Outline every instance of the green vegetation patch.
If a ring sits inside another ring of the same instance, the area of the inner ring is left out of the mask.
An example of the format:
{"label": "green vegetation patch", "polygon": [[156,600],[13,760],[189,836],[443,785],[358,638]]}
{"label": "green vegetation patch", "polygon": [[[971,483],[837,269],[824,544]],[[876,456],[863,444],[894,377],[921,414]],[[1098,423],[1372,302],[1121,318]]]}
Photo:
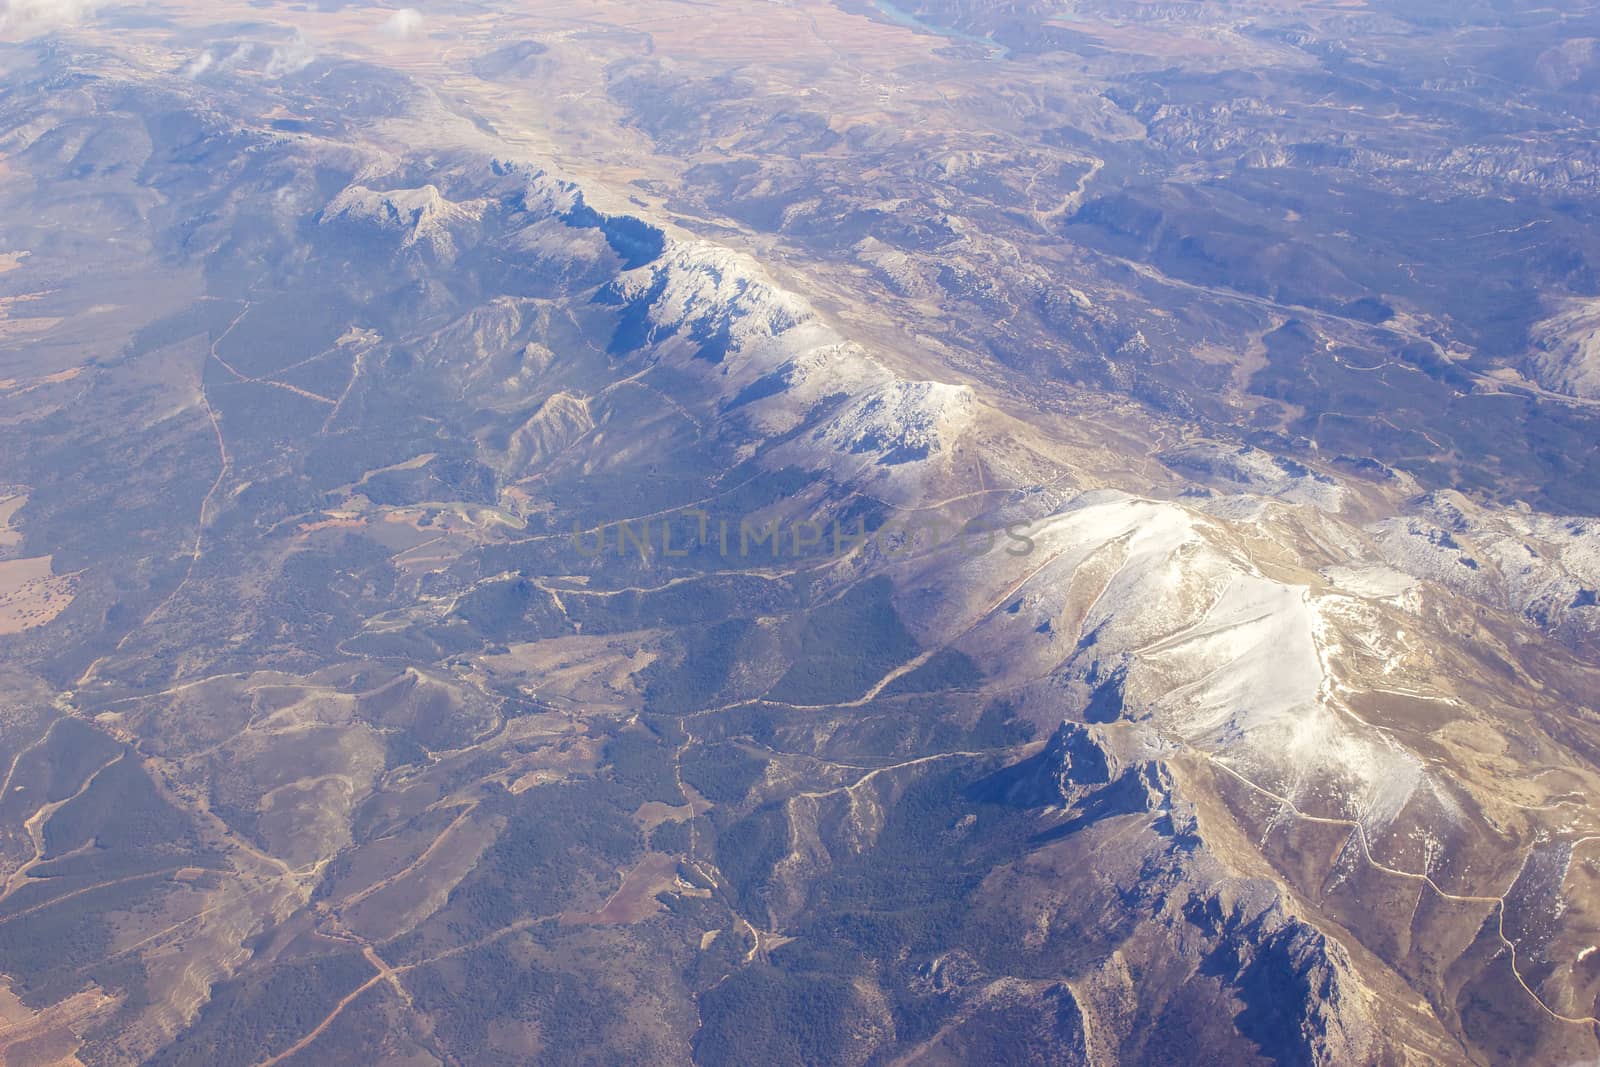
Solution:
{"label": "green vegetation patch", "polygon": [[811,612],[796,634],[796,654],[791,668],[767,694],[770,700],[801,704],[824,704],[841,702],[862,696],[879,679],[916,654],[917,645],[892,604],[893,583],[881,575],[856,585],[838,599]]}

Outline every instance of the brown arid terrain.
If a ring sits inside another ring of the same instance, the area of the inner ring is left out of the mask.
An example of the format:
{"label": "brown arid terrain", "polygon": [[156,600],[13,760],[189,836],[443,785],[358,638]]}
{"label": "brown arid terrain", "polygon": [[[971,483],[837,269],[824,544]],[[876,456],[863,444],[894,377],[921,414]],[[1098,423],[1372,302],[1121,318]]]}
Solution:
{"label": "brown arid terrain", "polygon": [[657,1063],[752,1064],[1589,1064],[1600,1049],[1600,456],[1597,167],[1600,12],[1590,6],[1083,2],[441,4],[414,11],[357,3],[0,3],[0,249],[0,353],[0,1062],[10,1065]]}
{"label": "brown arid terrain", "polygon": [[45,625],[58,616],[71,602],[75,593],[75,576],[54,574],[51,557],[15,558],[24,540],[22,531],[14,524],[15,518],[28,500],[26,492],[14,491],[0,496],[0,634],[14,634]]}
{"label": "brown arid terrain", "polygon": [[53,574],[51,556],[0,561],[0,633],[17,633],[47,624],[69,606],[74,594],[74,577]]}

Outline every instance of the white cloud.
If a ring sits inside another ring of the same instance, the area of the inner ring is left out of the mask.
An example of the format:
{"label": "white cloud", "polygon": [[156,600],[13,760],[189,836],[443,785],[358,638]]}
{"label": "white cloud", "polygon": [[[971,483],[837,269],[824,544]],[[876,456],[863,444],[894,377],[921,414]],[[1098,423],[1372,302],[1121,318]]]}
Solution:
{"label": "white cloud", "polygon": [[404,39],[419,33],[423,24],[423,15],[415,8],[405,8],[394,12],[382,27],[382,32],[389,36]]}
{"label": "white cloud", "polygon": [[291,42],[273,47],[271,54],[264,68],[264,73],[269,77],[281,77],[298,72],[311,64],[316,58],[316,52],[310,41],[297,29]]}
{"label": "white cloud", "polygon": [[0,0],[0,33],[31,36],[75,24],[89,17],[98,8],[105,4],[108,0]]}
{"label": "white cloud", "polygon": [[315,48],[305,35],[297,30],[291,39],[283,43],[241,42],[229,46],[219,46],[205,50],[181,68],[182,75],[194,81],[211,74],[221,74],[237,71],[258,73],[269,78],[280,78],[297,73],[312,63],[318,57]]}
{"label": "white cloud", "polygon": [[237,43],[228,51],[206,50],[185,66],[181,73],[192,80],[198,79],[210,72],[215,71],[220,73],[230,71],[247,63],[251,56],[254,46],[248,43]]}
{"label": "white cloud", "polygon": [[192,80],[199,78],[216,65],[216,59],[210,51],[205,51],[185,65],[181,72],[183,76]]}

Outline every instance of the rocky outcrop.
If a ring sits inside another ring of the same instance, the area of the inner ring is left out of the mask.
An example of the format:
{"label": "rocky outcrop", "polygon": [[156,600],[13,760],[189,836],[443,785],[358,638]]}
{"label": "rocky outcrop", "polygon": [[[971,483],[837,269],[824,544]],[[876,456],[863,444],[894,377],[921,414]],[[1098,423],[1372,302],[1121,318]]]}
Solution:
{"label": "rocky outcrop", "polygon": [[1600,299],[1571,298],[1560,305],[1555,313],[1534,325],[1531,336],[1532,346],[1528,362],[1534,376],[1545,388],[1587,399],[1600,399]]}
{"label": "rocky outcrop", "polygon": [[1530,623],[1573,642],[1588,642],[1600,637],[1600,520],[1581,516],[1558,516],[1522,509],[1489,509],[1455,492],[1444,491],[1427,496],[1411,514],[1386,520],[1374,527],[1380,550],[1391,565],[1409,574],[1441,584],[1473,598],[1520,615]]}
{"label": "rocky outcrop", "polygon": [[1267,882],[1228,880],[1206,896],[1194,898],[1184,910],[1189,921],[1216,941],[1205,959],[1204,969],[1233,985],[1246,1008],[1235,1019],[1238,1029],[1271,1053],[1276,1063],[1292,1065],[1356,1065],[1376,1062],[1379,1045],[1368,993],[1357,979],[1348,953],[1340,944],[1286,910],[1279,889]]}
{"label": "rocky outcrop", "polygon": [[524,472],[550,459],[592,430],[595,425],[587,402],[563,391],[551,397],[512,434],[506,450],[506,459],[509,470]]}
{"label": "rocky outcrop", "polygon": [[451,231],[452,223],[472,220],[482,205],[451,203],[434,184],[382,191],[357,184],[347,187],[329,203],[320,220],[324,226],[345,226],[354,231],[398,240],[400,248],[407,249],[420,245],[446,260],[455,254],[456,243]]}

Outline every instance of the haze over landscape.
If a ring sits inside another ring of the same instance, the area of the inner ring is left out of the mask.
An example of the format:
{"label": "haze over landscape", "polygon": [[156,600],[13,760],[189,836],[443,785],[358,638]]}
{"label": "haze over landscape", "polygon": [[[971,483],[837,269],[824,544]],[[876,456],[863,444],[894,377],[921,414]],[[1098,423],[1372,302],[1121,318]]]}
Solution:
{"label": "haze over landscape", "polygon": [[628,3],[0,0],[0,1065],[971,1064],[1593,1065],[1600,1045],[1600,4],[1417,0],[632,0]]}

